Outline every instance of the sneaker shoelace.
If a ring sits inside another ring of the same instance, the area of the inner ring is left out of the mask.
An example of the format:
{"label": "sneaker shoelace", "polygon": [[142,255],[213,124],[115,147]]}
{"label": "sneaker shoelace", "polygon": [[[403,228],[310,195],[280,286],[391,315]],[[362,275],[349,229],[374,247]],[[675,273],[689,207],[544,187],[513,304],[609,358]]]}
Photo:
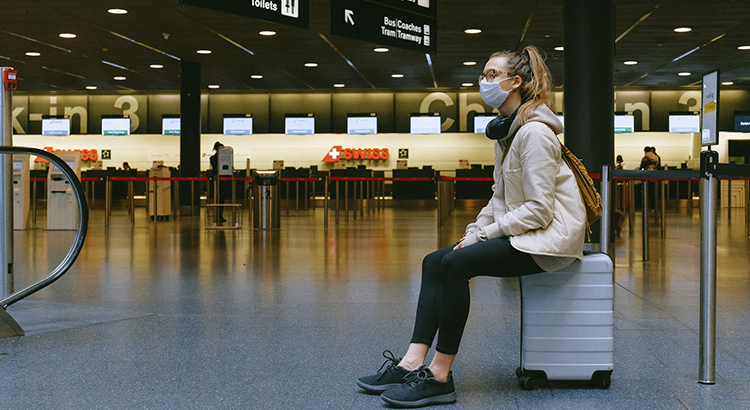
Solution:
{"label": "sneaker shoelace", "polygon": [[405,382],[409,384],[409,386],[413,388],[417,386],[426,382],[429,378],[428,373],[423,369],[418,370],[420,371],[415,371],[411,372],[404,377]]}
{"label": "sneaker shoelace", "polygon": [[[382,355],[387,359],[376,372],[379,373],[378,381],[381,378],[392,369],[396,367],[400,362],[402,358],[396,358],[394,354],[389,350],[385,350]],[[381,370],[385,369],[381,374]]]}

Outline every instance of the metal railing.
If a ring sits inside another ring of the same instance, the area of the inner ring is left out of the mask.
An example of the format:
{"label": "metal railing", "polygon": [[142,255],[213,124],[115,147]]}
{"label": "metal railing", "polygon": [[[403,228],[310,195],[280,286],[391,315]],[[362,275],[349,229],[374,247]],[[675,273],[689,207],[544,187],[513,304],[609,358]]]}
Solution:
{"label": "metal railing", "polygon": [[61,170],[63,174],[70,183],[77,200],[78,218],[78,225],[73,243],[69,251],[58,266],[44,278],[0,300],[0,307],[6,308],[24,298],[31,295],[53,283],[69,270],[79,255],[84,244],[87,232],[89,213],[82,184],[72,169],[61,159],[55,155],[39,149],[26,147],[20,147],[0,146],[0,154],[26,154],[39,156],[48,160]]}

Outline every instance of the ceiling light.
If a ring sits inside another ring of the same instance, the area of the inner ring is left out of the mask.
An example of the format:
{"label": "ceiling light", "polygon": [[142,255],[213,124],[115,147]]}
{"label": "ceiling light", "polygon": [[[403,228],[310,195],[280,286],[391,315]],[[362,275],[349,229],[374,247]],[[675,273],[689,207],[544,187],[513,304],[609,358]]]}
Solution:
{"label": "ceiling light", "polygon": [[164,68],[164,66],[160,64],[153,64],[149,66],[150,68],[155,69],[160,69]]}
{"label": "ceiling light", "polygon": [[309,68],[316,67],[319,65],[317,63],[311,62],[309,63],[305,63],[304,66],[307,67],[311,67]]}
{"label": "ceiling light", "polygon": [[686,33],[692,31],[692,28],[686,27],[679,27],[674,29],[674,32],[681,33]]}
{"label": "ceiling light", "polygon": [[389,48],[385,47],[378,47],[374,48],[375,53],[376,52],[381,53],[389,52]]}
{"label": "ceiling light", "polygon": [[464,87],[472,87],[473,85],[473,83],[465,82],[467,83],[464,83],[460,84]]}
{"label": "ceiling light", "polygon": [[559,51],[564,51],[564,47],[562,46],[557,46],[559,47],[554,47],[554,50]]}
{"label": "ceiling light", "polygon": [[30,51],[25,53],[26,56],[35,57],[42,55],[38,52],[34,52]]}
{"label": "ceiling light", "polygon": [[205,55],[211,54],[213,52],[210,50],[204,49],[201,49],[196,51],[196,53],[200,54]]}
{"label": "ceiling light", "polygon": [[116,76],[115,75],[114,80],[118,81],[122,81],[126,80],[126,77],[122,76]]}
{"label": "ceiling light", "polygon": [[272,36],[276,35],[276,33],[275,31],[267,30],[263,30],[265,31],[260,31],[259,34],[263,36]]}
{"label": "ceiling light", "polygon": [[341,88],[345,87],[345,84],[341,83],[335,83],[337,84],[333,84],[333,87],[337,88]]}
{"label": "ceiling light", "polygon": [[677,74],[680,76],[689,76],[692,74],[689,72],[681,72]]}
{"label": "ceiling light", "polygon": [[263,77],[263,75],[251,75],[250,78],[255,79],[262,79]]}
{"label": "ceiling light", "polygon": [[741,50],[750,50],[750,45],[742,45],[744,46],[739,46],[738,49]]}
{"label": "ceiling light", "polygon": [[118,8],[113,8],[108,10],[108,13],[112,14],[121,15],[127,14],[128,12],[127,10]]}
{"label": "ceiling light", "polygon": [[637,65],[638,63],[637,61],[631,60],[629,61],[624,61],[623,64],[626,65]]}
{"label": "ceiling light", "polygon": [[477,64],[475,61],[466,61],[462,63],[464,64],[462,65],[469,66],[473,66]]}
{"label": "ceiling light", "polygon": [[734,84],[732,81],[728,81],[720,83],[725,86],[730,86]]}
{"label": "ceiling light", "polygon": [[211,84],[213,85],[208,85],[208,88],[211,89],[219,89],[220,87],[219,85]]}
{"label": "ceiling light", "polygon": [[97,86],[86,86],[85,88],[88,90],[96,90],[97,88]]}
{"label": "ceiling light", "polygon": [[72,33],[63,33],[59,34],[59,38],[72,39],[77,37],[77,35]]}
{"label": "ceiling light", "polygon": [[464,32],[467,34],[478,34],[482,32],[482,30],[481,29],[472,28],[464,30]]}
{"label": "ceiling light", "polygon": [[390,76],[393,78],[403,78],[404,76],[403,74],[395,73],[394,73]]}

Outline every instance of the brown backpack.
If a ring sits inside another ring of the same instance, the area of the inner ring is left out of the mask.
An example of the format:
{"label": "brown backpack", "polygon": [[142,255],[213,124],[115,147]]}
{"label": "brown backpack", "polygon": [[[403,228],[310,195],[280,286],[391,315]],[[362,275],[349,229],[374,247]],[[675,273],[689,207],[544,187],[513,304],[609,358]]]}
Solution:
{"label": "brown backpack", "polygon": [[578,186],[581,198],[586,210],[586,214],[587,236],[591,231],[590,225],[602,217],[603,212],[601,196],[596,189],[593,181],[590,177],[585,167],[582,163],[565,145],[561,143],[562,151],[562,156],[564,160],[573,173]]}

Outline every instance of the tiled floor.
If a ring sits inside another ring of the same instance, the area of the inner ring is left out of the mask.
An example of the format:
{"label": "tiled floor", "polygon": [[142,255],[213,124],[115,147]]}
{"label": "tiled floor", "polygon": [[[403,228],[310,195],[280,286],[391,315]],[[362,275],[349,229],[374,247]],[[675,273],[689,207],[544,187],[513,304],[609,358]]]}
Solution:
{"label": "tiled floor", "polygon": [[[379,397],[365,394],[356,388],[355,378],[378,370],[384,348],[403,354],[409,340],[418,290],[421,259],[427,252],[456,240],[475,210],[459,210],[445,228],[437,229],[434,209],[397,208],[349,220],[324,231],[322,209],[282,216],[282,230],[263,234],[246,228],[240,231],[205,231],[198,217],[149,223],[141,213],[132,227],[124,211],[115,211],[110,228],[105,230],[101,210],[93,211],[87,243],[74,269],[52,286],[8,309],[25,330],[26,336],[0,340],[0,409],[374,409],[387,407]],[[750,314],[750,254],[742,210],[736,210],[730,223],[723,214],[718,231],[718,305],[716,385],[699,385],[699,218],[696,214],[669,213],[666,238],[661,240],[657,226],[651,230],[650,261],[642,262],[639,222],[633,237],[626,228],[616,243],[615,338],[615,367],[611,388],[599,391],[577,383],[545,384],[532,391],[519,390],[514,372],[519,360],[519,297],[516,279],[479,278],[473,281],[472,312],[454,371],[459,402],[443,408],[497,409],[750,409]],[[30,283],[59,262],[73,237],[72,233],[35,230],[16,233],[16,288]]]}

